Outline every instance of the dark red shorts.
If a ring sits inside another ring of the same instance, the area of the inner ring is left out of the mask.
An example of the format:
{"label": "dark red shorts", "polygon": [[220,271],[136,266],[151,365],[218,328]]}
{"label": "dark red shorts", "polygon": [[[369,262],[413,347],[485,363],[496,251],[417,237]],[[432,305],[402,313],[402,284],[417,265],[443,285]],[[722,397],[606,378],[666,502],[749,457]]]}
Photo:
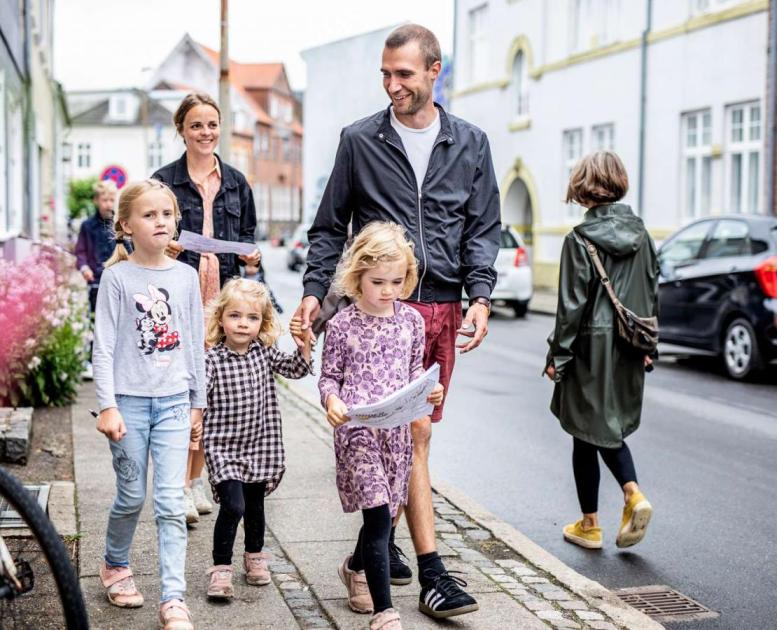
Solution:
{"label": "dark red shorts", "polygon": [[425,370],[436,362],[440,365],[440,381],[445,390],[445,397],[440,405],[434,408],[431,418],[432,422],[439,422],[442,418],[442,414],[455,362],[457,331],[461,326],[463,316],[460,302],[426,303],[407,301],[405,303],[414,308],[422,315],[425,326],[425,345],[423,363]]}

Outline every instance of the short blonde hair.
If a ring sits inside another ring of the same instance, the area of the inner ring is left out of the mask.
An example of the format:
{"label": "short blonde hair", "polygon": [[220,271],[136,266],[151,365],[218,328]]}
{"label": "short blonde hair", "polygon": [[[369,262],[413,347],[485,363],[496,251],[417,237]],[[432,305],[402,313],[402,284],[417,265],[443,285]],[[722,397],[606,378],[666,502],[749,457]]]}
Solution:
{"label": "short blonde hair", "polygon": [[110,180],[101,180],[94,183],[93,187],[93,200],[105,194],[111,194],[116,195],[118,191],[117,187],[114,181]]}
{"label": "short blonde hair", "polygon": [[234,278],[226,283],[220,292],[208,305],[206,309],[206,343],[210,346],[214,346],[224,339],[225,335],[221,322],[224,312],[231,301],[237,299],[257,304],[262,319],[258,339],[263,346],[272,346],[281,334],[281,326],[271,301],[268,289],[264,284],[255,281],[242,278]]}
{"label": "short blonde hair", "polygon": [[404,299],[410,296],[417,283],[417,264],[412,243],[408,240],[402,227],[392,222],[372,222],[363,228],[354,239],[338,266],[333,285],[335,293],[357,300],[362,295],[360,286],[362,277],[365,272],[376,267],[382,262],[405,261],[406,265],[405,279],[400,297]]}
{"label": "short blonde hair", "polygon": [[586,207],[617,202],[625,196],[629,187],[628,177],[625,167],[617,154],[611,151],[598,151],[585,156],[576,164],[571,173],[566,196],[566,203],[574,202]]}
{"label": "short blonde hair", "polygon": [[127,184],[123,189],[119,197],[118,208],[113,226],[115,235],[116,245],[112,254],[105,264],[106,268],[118,262],[128,259],[128,253],[123,241],[128,235],[124,233],[122,223],[129,220],[132,209],[132,205],[136,200],[149,191],[156,190],[163,192],[169,196],[173,203],[176,225],[176,229],[181,217],[177,199],[171,189],[163,183],[154,179],[147,179]]}

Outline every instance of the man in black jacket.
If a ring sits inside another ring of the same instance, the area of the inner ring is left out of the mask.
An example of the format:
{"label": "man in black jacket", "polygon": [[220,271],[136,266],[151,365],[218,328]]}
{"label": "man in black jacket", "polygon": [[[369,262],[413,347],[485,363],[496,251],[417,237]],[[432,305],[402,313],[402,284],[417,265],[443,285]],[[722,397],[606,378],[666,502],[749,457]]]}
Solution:
{"label": "man in black jacket", "polygon": [[[392,104],[385,110],[351,124],[342,131],[335,164],[311,228],[302,302],[296,312],[306,330],[318,314],[345,243],[349,222],[357,234],[369,221],[393,221],[403,226],[416,248],[419,282],[408,302],[423,315],[426,328],[425,367],[440,363],[440,379],[447,393],[457,348],[464,353],[476,348],[486,336],[491,294],[497,279],[494,263],[498,251],[500,232],[499,197],[487,137],[480,129],[447,113],[432,100],[432,88],[441,68],[440,45],[432,32],[412,23],[395,29],[386,40],[381,65],[383,84]],[[406,513],[418,561],[421,590],[419,609],[436,619],[476,611],[479,604],[459,586],[467,584],[449,575],[436,551],[433,508],[428,463],[431,423],[442,419],[442,403],[430,417],[413,422],[414,458]],[[394,542],[393,528],[390,543],[392,584],[410,584],[413,574]],[[461,300],[463,286],[471,304],[462,323]],[[457,334],[470,338],[457,346]]]}

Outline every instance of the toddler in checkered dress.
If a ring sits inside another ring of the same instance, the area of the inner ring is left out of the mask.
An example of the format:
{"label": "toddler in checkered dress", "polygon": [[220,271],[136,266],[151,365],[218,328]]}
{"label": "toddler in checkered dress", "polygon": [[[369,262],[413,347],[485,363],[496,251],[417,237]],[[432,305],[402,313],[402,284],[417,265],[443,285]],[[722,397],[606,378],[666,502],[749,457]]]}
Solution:
{"label": "toddler in checkered dress", "polygon": [[203,441],[210,483],[220,507],[214,530],[213,565],[208,571],[210,578],[207,594],[211,598],[228,599],[234,596],[232,581],[232,552],[238,524],[244,518],[245,540],[244,564],[247,583],[262,586],[271,582],[266,555],[262,550],[264,542],[264,498],[278,486],[285,470],[280,410],[274,380],[275,373],[290,378],[301,378],[312,371],[310,342],[292,354],[283,353],[274,344],[280,333],[280,326],[265,284],[245,279],[233,279],[227,283],[209,307],[206,341],[213,346],[206,352],[207,408],[205,413]]}
{"label": "toddler in checkered dress", "polygon": [[[412,439],[409,425],[386,429],[375,429],[348,423],[348,410],[351,406],[377,402],[422,375],[425,335],[423,318],[415,309],[401,302],[411,294],[417,282],[417,265],[412,245],[398,224],[387,222],[374,222],[362,229],[340,263],[334,282],[335,293],[348,296],[353,302],[334,316],[327,324],[319,387],[322,405],[326,408],[328,421],[334,428],[337,485],[344,512],[362,511],[363,523],[354,552],[346,557],[339,568],[339,575],[347,589],[349,606],[357,613],[374,613],[370,627],[382,627],[390,621],[392,628],[399,628],[399,615],[393,607],[390,593],[389,548],[392,520],[406,502],[413,454]],[[427,399],[437,406],[443,399],[443,388],[439,383]]]}

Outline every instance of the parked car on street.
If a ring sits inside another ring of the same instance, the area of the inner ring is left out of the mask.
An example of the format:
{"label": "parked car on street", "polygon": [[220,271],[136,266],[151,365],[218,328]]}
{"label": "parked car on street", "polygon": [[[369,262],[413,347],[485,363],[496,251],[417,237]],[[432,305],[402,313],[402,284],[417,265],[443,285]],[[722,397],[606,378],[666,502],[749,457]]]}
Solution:
{"label": "parked car on street", "polygon": [[291,237],[287,242],[287,254],[286,261],[288,269],[292,271],[297,271],[306,265],[307,254],[309,247],[309,243],[307,233],[310,228],[310,224],[300,224],[295,230]]}
{"label": "parked car on street", "polygon": [[665,241],[658,251],[661,274],[659,284],[659,324],[661,341],[709,352],[720,357],[729,376],[734,379],[744,379],[757,373],[777,357],[777,217],[754,215],[726,215],[698,220],[681,229]]}
{"label": "parked car on street", "polygon": [[[517,317],[524,317],[528,309],[528,305],[533,293],[533,285],[532,272],[527,251],[520,235],[513,227],[503,226],[500,237],[500,247],[495,264],[498,275],[497,282],[491,297],[492,302],[510,307]],[[466,305],[468,301],[467,295],[463,293],[462,300]]]}

